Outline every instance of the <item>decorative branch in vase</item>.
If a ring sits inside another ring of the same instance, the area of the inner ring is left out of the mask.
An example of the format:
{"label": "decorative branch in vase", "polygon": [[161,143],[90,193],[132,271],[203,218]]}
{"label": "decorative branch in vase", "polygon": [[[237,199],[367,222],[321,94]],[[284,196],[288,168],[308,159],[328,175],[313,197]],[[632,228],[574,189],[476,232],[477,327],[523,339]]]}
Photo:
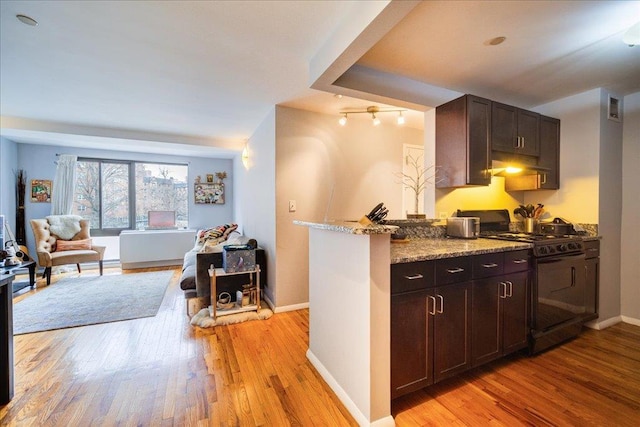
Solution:
{"label": "decorative branch in vase", "polygon": [[425,214],[419,214],[419,201],[420,195],[425,189],[427,184],[431,183],[434,184],[440,181],[437,177],[438,167],[434,165],[424,168],[422,157],[421,155],[414,158],[410,153],[405,158],[405,162],[414,173],[408,174],[401,172],[395,173],[395,176],[399,178],[405,189],[408,188],[412,190],[414,194],[414,214],[407,213],[407,219],[421,219],[425,218]]}

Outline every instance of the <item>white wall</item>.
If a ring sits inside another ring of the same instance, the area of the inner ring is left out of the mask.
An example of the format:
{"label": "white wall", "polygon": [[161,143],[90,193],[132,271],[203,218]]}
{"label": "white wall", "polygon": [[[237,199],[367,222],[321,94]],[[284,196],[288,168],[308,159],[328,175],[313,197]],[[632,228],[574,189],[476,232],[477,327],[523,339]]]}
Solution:
{"label": "white wall", "polygon": [[532,110],[561,120],[560,153],[560,191],[549,190],[525,192],[524,203],[541,203],[545,205],[545,209],[552,217],[561,216],[573,222],[584,223],[598,223],[599,199],[599,183],[600,163],[599,159],[600,143],[600,115],[601,89],[596,89],[549,103]]}
{"label": "white wall", "polygon": [[256,239],[258,243],[266,252],[268,277],[265,294],[274,304],[279,305],[276,272],[276,254],[275,165],[275,108],[267,116],[247,143],[249,155],[248,168],[245,168],[239,155],[234,161],[235,184],[236,186],[235,219],[241,227],[243,234]]}
{"label": "white wall", "polygon": [[[601,89],[599,168],[599,182],[598,219],[599,233],[602,237],[600,244],[601,248],[600,257],[600,274],[599,321],[619,316],[621,312],[621,288],[620,275],[621,263],[620,259],[621,241],[622,197],[622,175],[623,123],[607,119],[608,111],[607,107],[609,92]],[[612,94],[616,98],[623,100],[619,96]]]}
{"label": "white wall", "polygon": [[525,192],[525,202],[530,203],[541,202],[552,214],[556,212],[573,222],[584,223],[597,223],[602,237],[601,244],[599,322],[618,317],[621,309],[620,267],[622,192],[622,135],[623,123],[607,120],[608,91],[599,88],[537,107],[534,111],[561,119],[560,181],[561,189],[557,191]]}
{"label": "white wall", "polygon": [[[358,220],[381,201],[389,210],[389,218],[403,218],[402,195],[403,187],[393,173],[402,171],[403,144],[423,145],[423,131],[383,122],[379,127],[372,127],[370,120],[350,120],[344,128],[338,125],[336,116],[316,113],[283,107],[276,107],[276,191],[277,265],[278,306],[293,305],[308,302],[308,228],[294,225],[293,220],[323,221],[333,187],[334,194],[328,213],[328,219]],[[288,212],[288,200],[297,200],[297,211],[293,213]]]}
{"label": "white wall", "polygon": [[640,324],[640,220],[640,199],[638,195],[640,184],[640,92],[624,97],[622,165],[622,194],[621,249],[620,253],[621,265],[621,313],[625,320]]}
{"label": "white wall", "polygon": [[[4,215],[7,223],[15,235],[16,201],[15,194],[16,184],[15,173],[19,168],[18,163],[17,144],[0,136],[0,214]],[[5,241],[10,238],[5,233]]]}

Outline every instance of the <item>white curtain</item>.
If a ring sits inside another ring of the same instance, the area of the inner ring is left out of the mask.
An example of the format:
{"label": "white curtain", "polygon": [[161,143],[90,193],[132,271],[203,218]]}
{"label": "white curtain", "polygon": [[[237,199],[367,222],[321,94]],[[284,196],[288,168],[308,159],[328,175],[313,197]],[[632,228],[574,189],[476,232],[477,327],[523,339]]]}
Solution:
{"label": "white curtain", "polygon": [[51,215],[66,215],[71,214],[73,205],[73,200],[76,182],[76,166],[77,156],[73,155],[61,154],[58,159],[55,179],[53,180]]}

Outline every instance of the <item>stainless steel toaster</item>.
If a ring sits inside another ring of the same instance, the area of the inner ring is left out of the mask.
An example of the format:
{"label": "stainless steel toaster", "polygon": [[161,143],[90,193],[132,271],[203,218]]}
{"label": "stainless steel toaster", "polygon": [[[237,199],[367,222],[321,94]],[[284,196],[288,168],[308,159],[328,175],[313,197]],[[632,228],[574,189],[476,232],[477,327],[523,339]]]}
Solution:
{"label": "stainless steel toaster", "polygon": [[480,217],[449,217],[447,220],[447,235],[451,237],[474,239],[479,237],[480,229]]}

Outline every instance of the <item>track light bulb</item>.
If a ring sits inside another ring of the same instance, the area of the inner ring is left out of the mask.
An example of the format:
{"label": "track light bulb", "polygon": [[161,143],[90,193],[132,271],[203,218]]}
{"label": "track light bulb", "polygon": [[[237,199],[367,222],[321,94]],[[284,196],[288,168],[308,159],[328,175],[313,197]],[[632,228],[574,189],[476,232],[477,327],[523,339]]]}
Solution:
{"label": "track light bulb", "polygon": [[402,114],[402,111],[400,111],[397,120],[397,124],[399,125],[403,125],[405,123],[405,119]]}
{"label": "track light bulb", "polygon": [[347,114],[343,114],[345,115],[339,119],[339,123],[341,126],[345,126],[347,123]]}
{"label": "track light bulb", "polygon": [[380,119],[375,116],[375,114],[372,114],[373,120],[373,125],[376,126],[380,125]]}

